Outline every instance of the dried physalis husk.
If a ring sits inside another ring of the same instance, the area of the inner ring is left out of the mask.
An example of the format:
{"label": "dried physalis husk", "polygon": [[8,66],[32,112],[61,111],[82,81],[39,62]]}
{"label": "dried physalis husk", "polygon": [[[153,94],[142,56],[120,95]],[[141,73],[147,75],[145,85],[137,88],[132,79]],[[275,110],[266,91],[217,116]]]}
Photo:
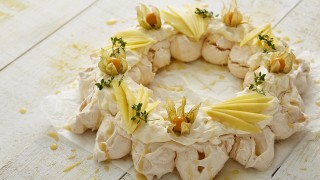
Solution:
{"label": "dried physalis husk", "polygon": [[142,4],[141,5],[136,7],[137,12],[137,16],[139,24],[144,28],[148,30],[161,28],[161,22],[160,13],[158,9],[156,7],[152,6],[147,7],[146,5]]}
{"label": "dried physalis husk", "polygon": [[113,56],[110,56],[107,50],[105,49],[101,49],[101,54],[100,61],[98,64],[99,69],[103,72],[111,76],[115,76],[119,74],[123,74],[127,71],[128,65],[125,59],[126,57],[124,50],[121,48],[119,48],[119,52],[114,54]]}
{"label": "dried physalis husk", "polygon": [[166,105],[166,109],[168,114],[168,118],[171,123],[173,123],[167,128],[168,133],[185,134],[189,134],[191,125],[194,121],[195,120],[199,110],[201,104],[199,104],[193,107],[189,112],[185,112],[186,98],[184,97],[183,96],[181,106],[176,110],[174,102],[170,99],[167,99]]}
{"label": "dried physalis husk", "polygon": [[286,74],[290,72],[292,68],[294,60],[296,59],[295,55],[289,50],[288,49],[284,49],[286,50],[280,53],[276,52],[271,54],[270,61],[267,62],[266,65],[269,70],[269,72],[276,73],[284,73]]}
{"label": "dried physalis husk", "polygon": [[243,16],[238,9],[237,4],[238,3],[234,0],[233,0],[229,9],[228,11],[224,5],[224,8],[222,10],[222,19],[224,23],[228,26],[232,27],[236,27],[240,24],[241,24],[243,20]]}

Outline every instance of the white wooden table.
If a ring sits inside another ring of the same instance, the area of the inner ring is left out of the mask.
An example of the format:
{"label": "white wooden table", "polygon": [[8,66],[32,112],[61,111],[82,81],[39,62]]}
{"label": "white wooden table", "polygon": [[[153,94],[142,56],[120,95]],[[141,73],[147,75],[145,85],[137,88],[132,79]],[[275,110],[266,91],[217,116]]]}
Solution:
{"label": "white wooden table", "polygon": [[[48,136],[48,132],[53,130],[49,122],[40,108],[40,104],[44,97],[57,91],[74,80],[80,70],[90,63],[89,56],[92,52],[105,44],[107,39],[117,31],[138,23],[135,19],[135,6],[140,2],[157,6],[164,9],[167,4],[180,6],[187,2],[183,0],[139,0],[79,0],[75,1],[67,0],[0,0],[0,156],[0,179],[122,179],[131,179],[126,172],[111,164],[97,164],[91,158],[91,154],[76,145],[61,137],[58,142]],[[239,0],[240,9],[247,14],[251,15],[251,19],[256,25],[271,22],[280,36],[284,34],[290,38],[290,43],[294,44],[303,50],[310,50],[320,56],[320,1],[316,0]],[[277,179],[320,179],[320,135],[312,141],[305,139],[296,145],[290,156],[284,157],[285,161],[272,178]],[[219,14],[222,6],[220,1],[205,0],[191,1],[188,3],[203,3],[208,4],[210,9]],[[68,173],[62,172],[66,167],[79,162],[81,164]],[[55,151],[51,151],[49,147],[53,143],[57,143],[59,148]],[[106,23],[109,19],[118,19],[117,23],[111,26]],[[24,114],[19,113],[19,109],[23,107],[28,111]],[[238,179],[232,176],[228,179]],[[267,180],[272,177],[263,177]],[[76,148],[76,152],[71,151]]]}

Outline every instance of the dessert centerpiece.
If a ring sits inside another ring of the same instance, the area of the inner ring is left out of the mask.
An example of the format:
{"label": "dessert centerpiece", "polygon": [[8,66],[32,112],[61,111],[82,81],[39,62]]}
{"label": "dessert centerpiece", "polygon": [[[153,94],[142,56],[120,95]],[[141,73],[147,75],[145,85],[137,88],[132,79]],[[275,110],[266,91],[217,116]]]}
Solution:
{"label": "dessert centerpiece", "polygon": [[[223,167],[227,160],[231,158],[247,168],[254,168],[258,170],[266,170],[273,161],[275,140],[285,139],[303,128],[306,122],[306,116],[303,111],[304,105],[300,95],[307,87],[307,77],[310,70],[309,65],[305,60],[296,58],[286,43],[273,35],[271,25],[267,24],[259,27],[254,27],[238,10],[235,0],[228,9],[224,7],[219,18],[203,7],[187,6],[181,9],[169,6],[167,10],[160,11],[156,7],[141,5],[136,9],[139,26],[115,34],[108,45],[102,49],[93,66],[80,73],[78,81],[82,102],[67,122],[72,133],[81,134],[88,130],[97,131],[94,151],[94,155],[98,162],[113,159],[119,159],[131,153],[135,170],[149,179],[158,178],[177,169],[182,179],[213,179]],[[149,87],[157,73],[170,64],[173,60],[185,63],[199,61],[200,57],[208,63],[227,67],[232,75],[243,80],[243,90],[218,103],[189,101],[187,94],[180,100],[174,100],[169,97],[157,97]]]}

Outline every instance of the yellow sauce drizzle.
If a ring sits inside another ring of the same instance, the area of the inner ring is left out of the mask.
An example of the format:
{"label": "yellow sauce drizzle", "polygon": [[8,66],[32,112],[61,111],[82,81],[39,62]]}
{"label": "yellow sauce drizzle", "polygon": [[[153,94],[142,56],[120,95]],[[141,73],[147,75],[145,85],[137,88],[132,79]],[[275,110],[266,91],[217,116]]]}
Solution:
{"label": "yellow sauce drizzle", "polygon": [[225,76],[223,75],[219,75],[219,79],[222,80],[226,79],[225,78]]}
{"label": "yellow sauce drizzle", "polygon": [[238,170],[233,170],[232,173],[234,175],[236,175],[240,173],[240,171]]}
{"label": "yellow sauce drizzle", "polygon": [[19,109],[20,114],[25,114],[27,111],[27,109],[23,107]]}
{"label": "yellow sauce drizzle", "polygon": [[315,102],[316,105],[320,107],[320,101],[319,100]]}
{"label": "yellow sauce drizzle", "polygon": [[95,171],[95,174],[99,173],[99,169],[98,167]]}
{"label": "yellow sauce drizzle", "polygon": [[104,166],[105,173],[106,172],[110,171],[109,170],[109,166],[108,165]]}
{"label": "yellow sauce drizzle", "polygon": [[301,43],[305,40],[299,39],[294,42],[292,43],[295,44]]}
{"label": "yellow sauce drizzle", "polygon": [[137,172],[136,175],[136,180],[147,180],[146,176],[145,176],[142,174]]}
{"label": "yellow sauce drizzle", "polygon": [[300,168],[301,171],[306,171],[308,169],[304,167],[305,168]]}
{"label": "yellow sauce drizzle", "polygon": [[165,89],[171,91],[175,91],[180,92],[184,90],[185,89],[181,86],[170,86],[159,84],[158,83],[157,87]]}
{"label": "yellow sauce drizzle", "polygon": [[76,152],[76,149],[71,149],[71,152]]}
{"label": "yellow sauce drizzle", "polygon": [[71,126],[68,124],[66,124],[63,128],[66,130],[71,132],[72,130],[71,131]]}
{"label": "yellow sauce drizzle", "polygon": [[93,159],[93,155],[90,155],[85,159],[89,160]]}
{"label": "yellow sauce drizzle", "polygon": [[283,36],[283,40],[286,41],[290,41],[290,38],[287,36]]}
{"label": "yellow sauce drizzle", "polygon": [[56,132],[50,132],[49,131],[48,136],[52,137],[55,141],[59,141],[59,137]]}
{"label": "yellow sauce drizzle", "polygon": [[54,151],[55,150],[59,147],[58,146],[57,144],[51,144],[50,147],[50,149]]}
{"label": "yellow sauce drizzle", "polygon": [[73,159],[78,155],[75,154],[73,154],[69,156],[68,159]]}
{"label": "yellow sauce drizzle", "polygon": [[106,21],[106,24],[109,25],[113,25],[117,23],[119,21],[115,19],[110,19]]}
{"label": "yellow sauce drizzle", "polygon": [[78,162],[74,164],[65,168],[63,171],[63,172],[67,172],[80,165],[81,163],[82,162]]}

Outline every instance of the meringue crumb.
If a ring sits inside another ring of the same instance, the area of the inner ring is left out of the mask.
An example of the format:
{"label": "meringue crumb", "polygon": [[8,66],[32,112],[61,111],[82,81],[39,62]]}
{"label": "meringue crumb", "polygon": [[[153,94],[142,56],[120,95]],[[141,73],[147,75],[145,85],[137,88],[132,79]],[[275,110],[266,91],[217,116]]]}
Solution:
{"label": "meringue crumb", "polygon": [[301,43],[305,40],[299,39],[294,42],[292,43],[295,44]]}
{"label": "meringue crumb", "polygon": [[55,144],[52,144],[50,145],[50,149],[54,151],[57,150],[58,146],[58,145],[54,143]]}
{"label": "meringue crumb", "polygon": [[104,166],[105,173],[106,172],[110,171],[109,170],[109,166],[108,165]]}
{"label": "meringue crumb", "polygon": [[106,24],[109,25],[113,25],[117,23],[119,21],[116,19],[110,19],[106,21]]}
{"label": "meringue crumb", "polygon": [[20,114],[26,114],[27,110],[27,109],[23,107],[19,109]]}
{"label": "meringue crumb", "polygon": [[287,36],[283,36],[282,40],[283,39],[285,41],[290,41],[290,38]]}
{"label": "meringue crumb", "polygon": [[233,170],[232,173],[234,175],[236,175],[240,173],[240,171],[238,170]]}
{"label": "meringue crumb", "polygon": [[80,165],[81,163],[82,162],[78,162],[74,164],[65,168],[63,171],[63,172],[67,172]]}
{"label": "meringue crumb", "polygon": [[306,171],[308,169],[304,167],[299,169],[302,171]]}
{"label": "meringue crumb", "polygon": [[59,141],[59,137],[56,132],[49,132],[47,135],[54,139],[55,141]]}
{"label": "meringue crumb", "polygon": [[85,159],[89,160],[93,159],[93,155],[90,155]]}
{"label": "meringue crumb", "polygon": [[69,159],[73,159],[78,155],[75,154],[73,154],[69,156],[68,159],[71,160]]}
{"label": "meringue crumb", "polygon": [[318,106],[320,106],[320,101],[319,100],[314,103]]}

